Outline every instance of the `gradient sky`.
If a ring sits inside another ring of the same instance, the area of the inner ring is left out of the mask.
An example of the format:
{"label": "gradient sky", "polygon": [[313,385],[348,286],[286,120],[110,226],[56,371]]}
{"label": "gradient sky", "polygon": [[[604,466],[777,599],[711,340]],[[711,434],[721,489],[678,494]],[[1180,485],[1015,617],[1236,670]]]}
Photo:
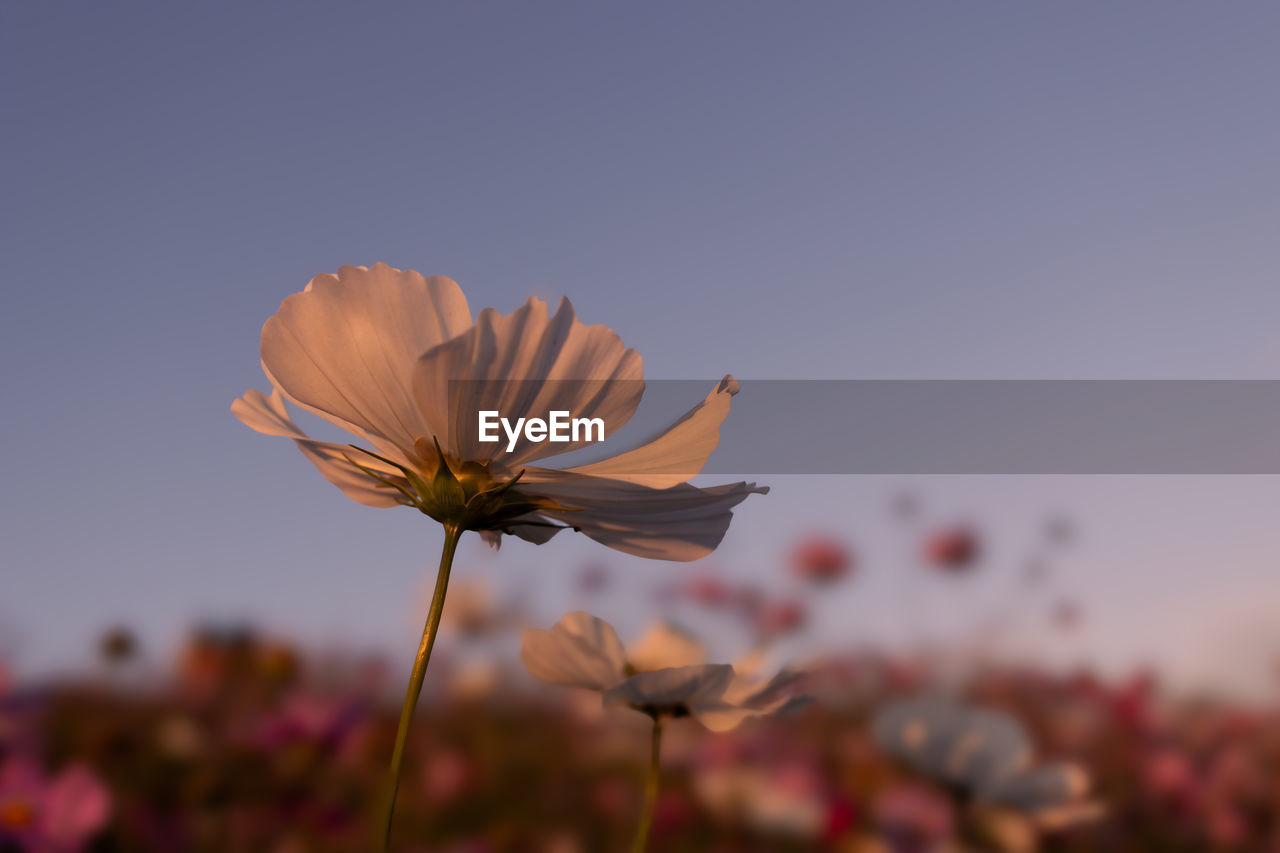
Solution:
{"label": "gradient sky", "polygon": [[[406,594],[424,584],[440,535],[412,513],[363,509],[328,487],[287,443],[251,434],[227,411],[247,387],[266,388],[256,360],[260,324],[312,275],[375,260],[457,278],[475,309],[569,294],[585,320],[609,324],[643,354],[651,378],[851,378],[1276,378],[1280,368],[1280,99],[1280,7],[1263,3],[889,4],[253,4],[7,3],[0,12],[5,286],[0,328],[5,447],[0,648],[31,672],[76,664],[104,624],[125,619],[160,649],[194,617],[252,617],[308,638],[412,646],[420,614]],[[1072,512],[1085,534],[1069,578],[1092,617],[1079,651],[1125,661],[1164,655],[1210,670],[1239,647],[1257,652],[1263,603],[1280,595],[1274,520],[1280,480],[1251,478],[954,478],[917,484],[944,513],[970,513],[1014,541],[1050,509]],[[771,496],[746,504],[714,565],[761,576],[798,529],[841,527],[878,555],[888,480],[784,477]],[[541,549],[514,542],[496,556],[464,549],[481,574],[515,573],[537,587],[548,619],[565,609],[567,580],[584,560],[599,560],[649,580],[680,573],[562,537]],[[827,606],[873,623],[895,569],[887,555]]]}

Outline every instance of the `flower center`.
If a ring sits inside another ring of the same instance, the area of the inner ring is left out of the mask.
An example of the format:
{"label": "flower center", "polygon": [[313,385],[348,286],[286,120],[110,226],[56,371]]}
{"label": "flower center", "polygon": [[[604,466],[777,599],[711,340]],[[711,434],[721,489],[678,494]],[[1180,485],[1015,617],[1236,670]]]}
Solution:
{"label": "flower center", "polygon": [[514,489],[523,475],[523,470],[505,480],[494,476],[486,462],[450,460],[434,439],[430,445],[421,437],[414,443],[419,456],[427,460],[428,446],[435,452],[434,466],[425,463],[417,470],[353,445],[354,449],[394,467],[403,475],[404,483],[397,483],[360,464],[356,458],[348,457],[349,461],[369,476],[398,490],[402,496],[401,502],[416,508],[441,524],[461,530],[504,530],[521,517],[544,509],[571,510],[545,498]]}

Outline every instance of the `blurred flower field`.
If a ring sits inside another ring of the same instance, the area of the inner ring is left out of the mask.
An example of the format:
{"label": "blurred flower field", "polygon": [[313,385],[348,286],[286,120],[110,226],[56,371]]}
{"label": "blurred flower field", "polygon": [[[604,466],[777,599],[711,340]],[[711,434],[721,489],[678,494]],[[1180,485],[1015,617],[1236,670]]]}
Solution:
{"label": "blurred flower field", "polygon": [[[1280,850],[1280,712],[1176,694],[1151,671],[1111,680],[1085,671],[1049,671],[972,660],[961,672],[937,656],[850,650],[805,662],[802,688],[814,701],[794,715],[749,719],[728,732],[712,733],[688,718],[668,721],[649,849],[666,851]],[[152,655],[123,627],[103,635],[97,672],[45,685],[0,681],[0,849],[52,851],[354,851],[370,849],[397,717],[398,668],[361,654],[310,651],[251,628],[196,629],[176,655]],[[595,852],[628,848],[640,813],[647,759],[648,719],[625,707],[605,709],[599,693],[544,685],[531,678],[516,658],[526,617],[479,586],[461,584],[444,627],[446,635],[410,740],[393,839],[395,850]],[[876,722],[898,699],[945,693],[1017,720],[1034,746],[1034,763],[1077,768],[1089,787],[1070,793],[1075,815],[1056,822],[1007,803],[989,803],[886,747]],[[784,601],[705,573],[656,598],[741,617],[765,649],[781,634],[803,635],[806,600],[856,576],[855,556],[833,539],[819,537],[798,545],[791,568],[798,592]],[[944,548],[933,534],[921,554],[948,573],[976,559],[977,537],[959,544],[954,531]],[[609,583],[609,572],[598,567],[582,572],[580,587],[588,596]]]}

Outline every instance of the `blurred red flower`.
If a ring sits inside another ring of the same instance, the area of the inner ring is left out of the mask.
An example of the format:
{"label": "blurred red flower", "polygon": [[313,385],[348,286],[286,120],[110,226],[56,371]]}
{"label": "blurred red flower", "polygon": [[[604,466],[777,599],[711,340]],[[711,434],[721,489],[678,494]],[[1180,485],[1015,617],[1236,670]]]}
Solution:
{"label": "blurred red flower", "polygon": [[791,564],[793,572],[803,579],[819,583],[833,582],[846,576],[854,567],[854,557],[851,550],[831,538],[820,536],[813,536],[796,547],[791,556]]}
{"label": "blurred red flower", "polygon": [[706,607],[722,607],[733,603],[737,596],[733,587],[715,575],[705,574],[689,580],[684,588],[685,595],[692,601]]}
{"label": "blurred red flower", "polygon": [[771,638],[798,630],[806,621],[807,611],[802,603],[792,600],[784,600],[764,604],[758,612],[756,619],[758,632],[762,635]]}
{"label": "blurred red flower", "polygon": [[973,528],[963,525],[958,525],[936,531],[925,540],[923,554],[925,560],[930,566],[946,572],[958,572],[973,568],[981,554],[981,545],[979,536]]}

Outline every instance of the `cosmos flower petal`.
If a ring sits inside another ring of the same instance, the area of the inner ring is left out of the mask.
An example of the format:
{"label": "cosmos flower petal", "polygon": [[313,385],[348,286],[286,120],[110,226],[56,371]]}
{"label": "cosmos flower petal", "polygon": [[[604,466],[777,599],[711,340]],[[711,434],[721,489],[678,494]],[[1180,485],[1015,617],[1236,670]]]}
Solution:
{"label": "cosmos flower petal", "polygon": [[357,462],[367,471],[375,471],[387,481],[397,483],[403,488],[408,489],[408,482],[398,471],[376,460],[364,456],[349,446],[300,439],[296,444],[306,458],[312,462],[325,479],[343,491],[349,498],[364,505],[377,508],[390,507],[405,503],[403,494],[395,488],[370,476],[355,466],[352,461]]}
{"label": "cosmos flower petal", "polygon": [[882,708],[875,718],[873,729],[875,739],[885,751],[916,770],[933,775],[941,774],[947,749],[962,729],[965,719],[962,707],[940,696],[922,696],[893,702]]}
{"label": "cosmos flower petal", "polygon": [[348,497],[364,505],[381,508],[394,506],[401,502],[399,493],[394,487],[381,482],[356,467],[351,460],[356,460],[368,471],[373,471],[386,480],[406,487],[407,483],[401,474],[393,468],[348,446],[311,440],[290,418],[279,390],[274,388],[270,397],[252,389],[232,403],[231,410],[243,423],[261,433],[293,439],[302,452],[329,482],[341,489]]}
{"label": "cosmos flower petal", "polygon": [[985,801],[1010,807],[1025,813],[1033,814],[1050,810],[1082,798],[1088,793],[1089,781],[1087,774],[1078,766],[1071,764],[1053,764],[1014,773],[1006,776],[978,790],[978,796]]}
{"label": "cosmos flower petal", "polygon": [[668,712],[712,704],[717,700],[732,679],[734,669],[728,664],[705,664],[701,665],[670,668],[640,673],[629,678],[604,693],[605,707],[622,706]]}
{"label": "cosmos flower petal", "polygon": [[565,471],[531,467],[525,470],[522,485],[526,490],[552,499],[565,509],[547,509],[543,514],[578,530],[599,543],[623,552],[646,558],[679,561],[696,560],[712,552],[720,543],[732,519],[732,508],[752,494],[766,494],[769,488],[745,482],[704,488],[683,484],[660,490],[608,478],[588,477]]}
{"label": "cosmos flower petal", "polygon": [[812,703],[812,696],[793,694],[792,689],[805,674],[798,670],[783,668],[771,677],[763,675],[767,653],[763,651],[755,651],[734,664],[734,677],[717,701],[690,709],[703,725],[714,731],[726,731],[735,727],[745,720],[757,716],[771,716],[797,712]]}
{"label": "cosmos flower petal", "polygon": [[660,435],[637,448],[592,464],[565,469],[580,474],[618,479],[652,488],[663,489],[682,483],[699,474],[719,442],[719,427],[730,411],[730,399],[739,392],[739,383],[730,375],[726,375],[706,398]]}
{"label": "cosmos flower petal", "polygon": [[625,650],[612,625],[584,611],[575,611],[562,617],[552,630],[580,639],[596,654],[604,658],[615,672],[621,672],[626,666]]}
{"label": "cosmos flower petal", "polygon": [[618,335],[606,326],[579,323],[568,299],[563,299],[554,315],[549,317],[546,304],[535,298],[508,316],[486,308],[470,331],[422,355],[416,368],[413,387],[419,407],[453,413],[446,432],[449,450],[468,460],[496,460],[508,470],[527,462],[589,445],[585,432],[578,442],[530,442],[522,436],[510,453],[501,428],[498,442],[478,441],[478,411],[494,411],[514,424],[517,418],[547,418],[550,411],[567,411],[575,418],[603,418],[606,436],[623,426],[632,416],[644,391],[641,355],[625,347]]}
{"label": "cosmos flower petal", "polygon": [[515,523],[505,530],[512,535],[536,545],[544,544],[566,527],[548,523]]}
{"label": "cosmos flower petal", "polygon": [[720,732],[730,731],[748,719],[769,716],[783,716],[798,712],[810,706],[815,699],[807,694],[788,697],[780,697],[766,704],[746,705],[736,704],[723,697],[718,700],[695,702],[689,706],[690,713],[705,727],[711,731]]}
{"label": "cosmos flower petal", "polygon": [[484,541],[495,549],[500,547],[501,537],[505,534],[513,535],[523,540],[536,545],[544,544],[562,530],[568,529],[561,525],[538,520],[536,516],[528,516],[532,519],[527,523],[520,521],[515,522],[501,530],[486,530],[478,531]]}
{"label": "cosmos flower petal", "polygon": [[961,732],[946,746],[939,744],[936,759],[946,777],[976,789],[981,789],[1027,767],[1032,753],[1030,740],[1024,728],[1011,716],[1003,712],[979,708],[967,709],[967,719]]}
{"label": "cosmos flower petal", "polygon": [[243,397],[232,401],[231,411],[247,426],[262,434],[300,439],[308,438],[294,423],[288,413],[282,396],[278,388],[273,388],[272,393],[268,396],[255,389],[248,390]]}
{"label": "cosmos flower petal", "polygon": [[617,684],[624,676],[625,659],[621,642],[610,624],[581,611],[565,615],[551,630],[527,629],[523,635],[521,658],[532,675],[548,683],[581,687],[604,691]]}
{"label": "cosmos flower petal", "polygon": [[701,725],[714,732],[727,732],[737,727],[747,720],[762,715],[762,711],[722,702],[712,702],[689,708],[691,712]]}
{"label": "cosmos flower petal", "polygon": [[466,299],[458,285],[446,277],[428,277],[378,264],[371,268],[343,266],[336,275],[315,276],[303,292],[289,296],[262,329],[261,352],[264,371],[292,402],[386,449],[396,448],[409,457],[416,439],[438,434],[443,426],[442,409],[418,407],[412,393],[412,375],[417,360],[425,351],[466,331],[472,324]]}
{"label": "cosmos flower petal", "polygon": [[740,671],[735,664],[735,679],[726,692],[726,699],[740,705],[758,708],[779,708],[790,696],[789,692],[806,676],[805,672],[796,669],[784,668],[769,678],[765,679],[756,674]]}
{"label": "cosmos flower petal", "polygon": [[667,623],[661,622],[653,625],[635,642],[627,647],[627,660],[637,671],[649,671],[677,667],[694,666],[705,662],[705,649],[703,643],[689,633]]}

